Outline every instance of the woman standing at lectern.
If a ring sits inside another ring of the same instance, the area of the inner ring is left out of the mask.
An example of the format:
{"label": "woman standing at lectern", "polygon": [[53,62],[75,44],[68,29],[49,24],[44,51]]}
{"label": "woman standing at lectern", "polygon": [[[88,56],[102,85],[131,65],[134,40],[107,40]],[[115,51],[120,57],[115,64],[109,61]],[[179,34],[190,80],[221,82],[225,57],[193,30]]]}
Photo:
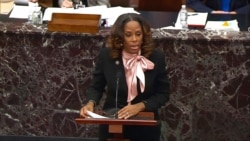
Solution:
{"label": "woman standing at lectern", "polygon": [[[93,73],[93,79],[86,93],[88,101],[80,110],[80,116],[84,117],[88,117],[87,111],[93,111],[95,105],[99,104],[99,102],[104,92],[106,93],[106,98],[103,106],[103,110],[115,108],[117,103],[119,109],[118,114],[118,119],[128,119],[136,115],[142,111],[154,112],[156,120],[159,120],[158,109],[168,101],[169,97],[169,85],[167,77],[165,59],[164,53],[153,48],[151,29],[147,22],[139,15],[134,13],[120,15],[113,26],[112,26],[110,35],[107,43],[109,47],[101,49],[101,50],[96,63],[95,69]],[[161,125],[159,124],[156,126],[134,126],[136,125],[123,126],[123,134],[125,139],[129,139],[131,141],[160,141]],[[113,138],[111,134],[108,133],[108,125],[100,125],[99,132],[99,140],[103,141],[109,138]],[[119,78],[119,86],[116,85]],[[115,92],[118,88],[118,93]]]}

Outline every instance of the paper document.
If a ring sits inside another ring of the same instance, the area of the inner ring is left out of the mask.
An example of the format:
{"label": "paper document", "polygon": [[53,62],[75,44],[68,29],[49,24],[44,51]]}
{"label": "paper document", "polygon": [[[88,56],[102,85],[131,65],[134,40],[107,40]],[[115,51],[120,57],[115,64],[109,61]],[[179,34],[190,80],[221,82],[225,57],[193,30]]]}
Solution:
{"label": "paper document", "polygon": [[29,12],[29,7],[27,6],[14,5],[13,9],[9,17],[12,18],[18,18],[25,19],[26,18],[27,20]]}
{"label": "paper document", "polygon": [[[10,15],[9,18],[17,18],[24,19],[28,19],[28,16],[30,12],[30,7],[28,6],[18,5],[14,5],[14,6]],[[30,3],[29,1],[29,5],[31,6],[35,4],[36,3]],[[39,7],[40,9],[42,8],[40,7]]]}
{"label": "paper document", "polygon": [[101,19],[106,19],[108,24],[107,26],[112,26],[115,21],[121,14],[130,13],[135,13],[139,14],[138,12],[133,9],[135,8],[125,7],[119,7],[121,6],[113,7],[108,7],[103,5],[101,6],[96,6],[81,8],[77,9],[69,8],[48,8],[46,9],[44,14],[43,21],[51,21],[52,17],[52,13],[68,13],[85,14],[94,14],[101,15]]}
{"label": "paper document", "polygon": [[197,26],[205,26],[206,24],[208,13],[191,12],[188,12],[188,17],[187,21],[188,25]]}
{"label": "paper document", "polygon": [[90,117],[91,118],[107,118],[109,117],[102,116],[98,114],[94,113],[90,111],[87,111],[87,113]]}
{"label": "paper document", "polygon": [[237,20],[233,20],[229,21],[208,21],[206,25],[205,29],[210,30],[222,30],[235,31],[239,31],[238,23]]}
{"label": "paper document", "polygon": [[[208,13],[196,12],[188,12],[187,22],[188,26],[205,26],[206,24]],[[179,13],[175,24],[175,28],[178,29],[182,29],[182,27],[180,21],[180,15]]]}
{"label": "paper document", "polygon": [[73,8],[47,8],[44,13],[43,17],[43,21],[51,21],[52,17],[52,13],[74,13],[75,12],[76,13]]}
{"label": "paper document", "polygon": [[119,16],[126,13],[132,13],[141,14],[133,9],[135,8],[128,7],[124,7],[116,6],[118,7],[113,7],[107,8],[105,12],[102,13],[102,17],[104,20],[105,18],[107,22],[107,26],[109,27],[113,26],[114,23]]}
{"label": "paper document", "polygon": [[81,8],[77,9],[71,8],[50,8],[50,7],[45,10],[43,20],[46,21],[51,21],[52,17],[52,13],[67,13],[84,14],[93,14],[102,15],[102,14],[107,8],[106,4],[101,6],[96,6]]}

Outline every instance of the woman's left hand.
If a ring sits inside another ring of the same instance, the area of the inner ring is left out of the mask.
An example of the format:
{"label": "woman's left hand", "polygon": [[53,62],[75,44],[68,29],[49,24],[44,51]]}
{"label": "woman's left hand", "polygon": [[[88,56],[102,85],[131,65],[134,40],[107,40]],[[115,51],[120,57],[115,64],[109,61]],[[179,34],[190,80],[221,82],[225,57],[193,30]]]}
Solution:
{"label": "woman's left hand", "polygon": [[120,110],[118,112],[118,118],[121,119],[127,119],[133,116],[137,115],[137,114],[145,109],[145,106],[143,102],[139,102],[141,103],[133,104],[133,105],[129,103],[129,104]]}

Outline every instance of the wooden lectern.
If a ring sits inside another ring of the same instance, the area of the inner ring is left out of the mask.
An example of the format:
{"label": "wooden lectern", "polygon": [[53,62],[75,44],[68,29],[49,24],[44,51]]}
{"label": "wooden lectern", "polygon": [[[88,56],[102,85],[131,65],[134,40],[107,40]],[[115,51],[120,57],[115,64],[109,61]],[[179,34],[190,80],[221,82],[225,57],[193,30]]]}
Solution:
{"label": "wooden lectern", "polygon": [[158,121],[154,120],[154,113],[150,112],[140,112],[139,114],[135,116],[125,120],[125,119],[107,118],[76,118],[75,121],[80,124],[105,124],[109,125],[109,133],[115,134],[114,135],[114,139],[110,139],[107,141],[130,141],[128,140],[123,138],[123,125],[133,125],[150,126],[154,126],[158,124]]}
{"label": "wooden lectern", "polygon": [[100,24],[100,21],[101,15],[93,14],[85,14],[67,13],[54,13],[53,12],[51,21],[48,24],[48,31],[52,31],[69,32],[77,32],[90,33],[94,33],[92,34],[98,33]]}

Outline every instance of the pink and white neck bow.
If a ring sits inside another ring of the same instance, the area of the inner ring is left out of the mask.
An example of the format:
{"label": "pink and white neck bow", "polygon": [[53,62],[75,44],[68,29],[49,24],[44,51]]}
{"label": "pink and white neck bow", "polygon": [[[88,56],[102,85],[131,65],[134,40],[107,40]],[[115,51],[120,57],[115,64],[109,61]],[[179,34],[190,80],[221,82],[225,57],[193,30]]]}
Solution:
{"label": "pink and white neck bow", "polygon": [[145,86],[145,78],[144,71],[147,70],[152,70],[154,67],[154,63],[149,60],[143,56],[142,56],[139,54],[130,54],[124,51],[123,52],[123,61],[125,69],[125,72],[128,89],[128,95],[127,102],[131,102],[138,94],[137,89],[137,77],[138,79],[140,84],[140,88],[141,92],[144,92]]}

